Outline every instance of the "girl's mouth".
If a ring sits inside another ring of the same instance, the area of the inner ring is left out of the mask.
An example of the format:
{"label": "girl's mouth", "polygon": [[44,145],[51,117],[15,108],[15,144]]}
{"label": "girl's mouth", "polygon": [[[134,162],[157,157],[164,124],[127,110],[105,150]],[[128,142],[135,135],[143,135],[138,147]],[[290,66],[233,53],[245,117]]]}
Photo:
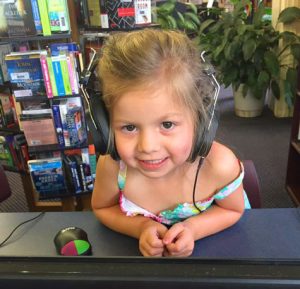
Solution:
{"label": "girl's mouth", "polygon": [[168,158],[162,158],[164,159],[147,160],[139,160],[139,162],[142,168],[148,170],[156,170],[162,167],[165,163],[167,159]]}

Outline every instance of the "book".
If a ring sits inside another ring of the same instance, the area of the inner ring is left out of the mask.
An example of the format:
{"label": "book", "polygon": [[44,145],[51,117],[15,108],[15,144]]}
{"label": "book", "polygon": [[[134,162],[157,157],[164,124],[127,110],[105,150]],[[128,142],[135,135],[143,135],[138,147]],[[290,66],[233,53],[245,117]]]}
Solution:
{"label": "book", "polygon": [[66,176],[69,189],[69,193],[70,192],[73,194],[77,194],[82,192],[81,186],[77,169],[77,165],[75,160],[73,160],[70,156],[66,155],[64,155],[63,158],[65,173]]}
{"label": "book", "polygon": [[49,44],[49,48],[52,56],[56,56],[62,54],[67,54],[68,52],[72,52],[79,51],[79,49],[78,45],[74,42],[69,42],[71,43],[55,43]]}
{"label": "book", "polygon": [[14,167],[14,163],[13,158],[11,154],[10,150],[6,141],[5,136],[0,136],[0,164],[2,165],[11,166],[9,167]]}
{"label": "book", "polygon": [[45,114],[29,115],[23,114],[19,117],[22,124],[22,127],[29,147],[30,146],[34,146],[54,144],[58,144],[56,133],[56,131],[53,120],[52,115],[47,113]]}
{"label": "book", "polygon": [[65,145],[63,130],[62,123],[61,119],[60,112],[59,104],[53,104],[52,107],[54,123],[55,125],[58,142],[58,144],[62,147],[66,146]]}
{"label": "book", "polygon": [[45,50],[45,52],[40,54],[40,59],[42,72],[45,85],[46,91],[48,98],[53,98],[53,93],[52,86],[50,78],[50,75],[48,67],[47,57],[47,53]]}
{"label": "book", "polygon": [[51,56],[51,58],[53,70],[54,77],[56,85],[57,93],[58,96],[65,96],[66,94],[66,92],[64,86],[62,71],[61,64],[61,56],[59,55],[57,56]]}
{"label": "book", "polygon": [[12,51],[11,46],[10,44],[6,43],[1,44],[0,42],[0,68],[2,76],[2,80],[1,84],[9,80],[8,71],[7,73],[7,68],[5,60],[5,56],[8,54]]}
{"label": "book", "polygon": [[33,185],[36,191],[39,195],[39,199],[44,199],[56,197],[65,195],[69,195],[68,194],[65,181],[65,177],[63,173],[63,166],[61,158],[49,158],[47,159],[29,160],[28,163],[29,170]]}
{"label": "book", "polygon": [[101,18],[100,5],[100,1],[91,0],[87,0],[88,15],[89,23],[90,26],[96,26],[100,27],[101,25]]}
{"label": "book", "polygon": [[60,55],[60,62],[61,70],[63,81],[64,88],[65,92],[65,95],[72,95],[72,91],[71,87],[69,74],[67,60],[67,56],[65,55]]}
{"label": "book", "polygon": [[42,29],[42,25],[40,15],[38,4],[38,1],[36,0],[31,0],[32,12],[35,26],[37,34],[42,34],[43,30]]}
{"label": "book", "polygon": [[48,36],[52,34],[51,32],[50,25],[49,17],[48,13],[48,9],[47,0],[36,0],[38,1],[38,5],[39,11],[42,27],[43,34],[44,36]]}
{"label": "book", "polygon": [[[135,26],[135,13],[134,2],[133,0],[129,1],[115,0],[116,1],[107,0],[103,0],[105,1],[104,6],[108,16],[109,24],[109,28],[121,28],[125,29],[132,28]],[[102,10],[102,5],[101,8]]]}
{"label": "book", "polygon": [[5,57],[8,73],[12,87],[13,92],[16,99],[21,98],[28,96],[42,96],[46,95],[45,85],[41,66],[40,57],[40,51],[29,51],[27,52],[22,52],[16,53],[12,52]]}
{"label": "book", "polygon": [[0,108],[2,116],[4,126],[2,127],[6,127],[8,128],[13,127],[16,125],[15,118],[15,114],[14,109],[12,105],[12,99],[11,101],[12,96],[10,94],[6,93],[1,93],[0,91]]}
{"label": "book", "polygon": [[47,56],[46,58],[48,70],[50,80],[52,91],[53,96],[58,96],[56,84],[54,73],[53,67],[52,60],[50,56]]}
{"label": "book", "polygon": [[67,32],[70,30],[69,19],[68,7],[66,1],[67,0],[48,0],[48,12],[50,23],[50,28],[51,32],[55,33],[60,32]]}
{"label": "book", "polygon": [[33,17],[31,2],[30,0],[16,0],[12,1],[0,1],[1,25],[0,33],[0,37],[9,37],[24,36],[28,35],[29,36],[36,35],[37,33]]}

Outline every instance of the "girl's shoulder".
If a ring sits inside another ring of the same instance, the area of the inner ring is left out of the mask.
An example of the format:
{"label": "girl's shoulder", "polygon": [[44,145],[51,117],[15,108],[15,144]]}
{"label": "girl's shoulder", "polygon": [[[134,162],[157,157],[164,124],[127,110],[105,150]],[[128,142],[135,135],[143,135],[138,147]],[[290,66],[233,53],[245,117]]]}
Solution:
{"label": "girl's shoulder", "polygon": [[217,183],[217,188],[222,188],[233,181],[240,175],[241,171],[241,165],[239,160],[233,152],[232,150],[218,142],[213,142],[211,149],[206,159],[207,164],[209,168],[213,174]]}

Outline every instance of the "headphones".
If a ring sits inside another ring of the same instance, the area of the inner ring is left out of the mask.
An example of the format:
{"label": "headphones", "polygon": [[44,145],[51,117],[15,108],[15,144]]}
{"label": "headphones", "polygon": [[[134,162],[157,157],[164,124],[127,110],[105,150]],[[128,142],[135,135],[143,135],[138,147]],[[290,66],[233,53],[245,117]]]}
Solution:
{"label": "headphones", "polygon": [[[80,86],[86,102],[86,112],[85,110],[87,125],[89,130],[97,153],[101,155],[110,154],[114,160],[121,160],[114,144],[114,140],[110,138],[110,134],[109,115],[102,98],[102,91],[96,91],[89,87],[91,80],[96,78],[93,73],[99,61],[99,55],[95,49],[91,48],[92,54],[88,67],[81,72],[80,79]],[[208,110],[208,123],[203,126],[202,130],[198,132],[195,138],[194,146],[190,156],[189,161],[193,162],[198,157],[196,156],[206,157],[210,149],[215,136],[218,125],[218,115],[216,109],[216,105],[220,89],[220,86],[215,77],[212,65],[207,62],[204,57],[205,52],[202,52],[200,56],[204,66],[203,72],[208,76],[214,89],[213,96],[213,101]]]}

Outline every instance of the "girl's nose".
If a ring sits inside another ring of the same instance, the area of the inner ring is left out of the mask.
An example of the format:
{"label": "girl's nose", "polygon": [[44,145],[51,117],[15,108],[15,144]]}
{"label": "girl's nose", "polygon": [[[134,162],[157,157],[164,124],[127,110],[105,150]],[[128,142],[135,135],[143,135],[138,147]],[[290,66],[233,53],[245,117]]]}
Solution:
{"label": "girl's nose", "polygon": [[139,136],[138,143],[138,151],[140,152],[147,153],[151,153],[159,150],[160,146],[160,139],[158,135],[155,132],[151,131],[142,131]]}

